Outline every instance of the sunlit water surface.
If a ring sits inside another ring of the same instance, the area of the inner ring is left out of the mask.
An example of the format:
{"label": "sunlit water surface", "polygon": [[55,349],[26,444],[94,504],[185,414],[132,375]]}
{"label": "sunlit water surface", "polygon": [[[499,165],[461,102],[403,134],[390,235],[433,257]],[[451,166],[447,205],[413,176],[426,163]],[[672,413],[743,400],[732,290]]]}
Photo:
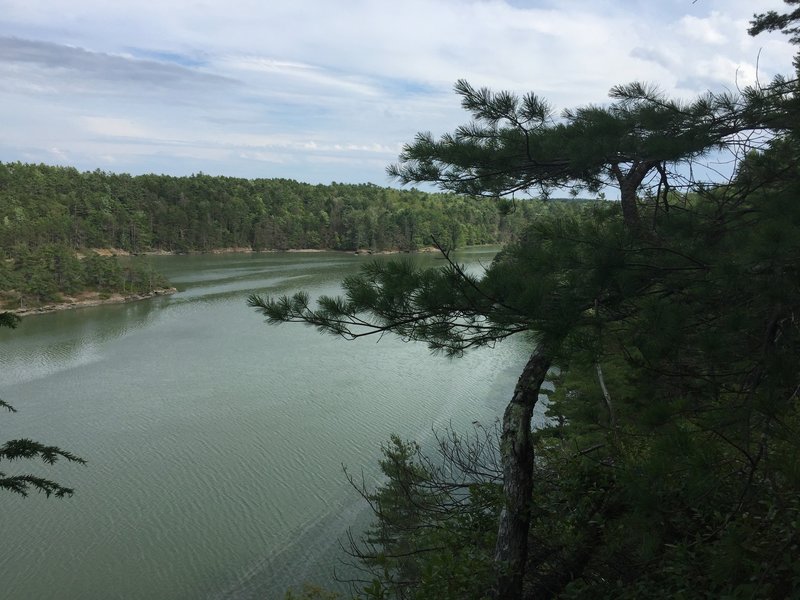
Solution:
{"label": "sunlit water surface", "polygon": [[[376,477],[380,446],[391,433],[426,443],[434,430],[450,425],[465,432],[473,421],[491,423],[501,414],[526,357],[526,341],[514,339],[455,360],[432,356],[425,346],[388,337],[347,342],[297,324],[269,326],[245,302],[249,293],[282,294],[305,288],[312,296],[337,293],[341,279],[370,258],[339,253],[156,257],[148,259],[181,290],[168,298],[27,317],[16,331],[0,331],[0,397],[16,406],[18,413],[0,415],[0,440],[25,437],[61,446],[89,460],[86,466],[60,463],[51,468],[35,463],[2,466],[5,472],[30,471],[75,487],[75,497],[58,500],[35,493],[26,499],[4,492],[0,523],[0,597],[11,599],[174,599],[281,598],[286,588],[309,580],[336,589],[332,571],[342,572],[340,542],[349,526],[362,527],[369,514],[343,474],[342,465],[372,481]],[[475,270],[491,261],[492,249],[471,249],[456,258]],[[435,266],[442,263],[432,255],[417,259]]]}

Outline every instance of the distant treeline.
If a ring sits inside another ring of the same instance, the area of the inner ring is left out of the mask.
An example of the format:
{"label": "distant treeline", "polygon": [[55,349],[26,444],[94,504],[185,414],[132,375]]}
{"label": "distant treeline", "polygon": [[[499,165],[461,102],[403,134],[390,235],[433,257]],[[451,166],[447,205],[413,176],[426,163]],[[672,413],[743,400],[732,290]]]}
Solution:
{"label": "distant treeline", "polygon": [[156,250],[179,252],[202,251],[231,247],[248,247],[256,250],[302,248],[345,250],[412,250],[431,244],[433,238],[447,247],[505,242],[514,237],[537,208],[530,203],[519,202],[511,212],[500,210],[494,200],[385,188],[370,184],[348,184],[312,185],[285,179],[246,179],[199,174],[188,177],[116,174],[100,171],[80,172],[73,168],[16,163],[0,163],[0,248],[9,256],[22,247],[32,250],[52,243],[72,248],[119,248],[134,253]]}
{"label": "distant treeline", "polygon": [[511,211],[503,210],[497,201],[379,187],[371,184],[310,185],[287,179],[245,179],[198,174],[188,177],[116,174],[100,171],[80,172],[74,168],[17,163],[0,163],[0,308],[16,308],[52,302],[81,291],[147,293],[168,283],[149,268],[96,255],[87,248],[116,248],[135,254],[151,251],[202,252],[220,248],[250,248],[257,250],[311,249],[412,251],[436,242],[447,248],[506,242],[513,238],[542,206],[538,203],[516,203]]}

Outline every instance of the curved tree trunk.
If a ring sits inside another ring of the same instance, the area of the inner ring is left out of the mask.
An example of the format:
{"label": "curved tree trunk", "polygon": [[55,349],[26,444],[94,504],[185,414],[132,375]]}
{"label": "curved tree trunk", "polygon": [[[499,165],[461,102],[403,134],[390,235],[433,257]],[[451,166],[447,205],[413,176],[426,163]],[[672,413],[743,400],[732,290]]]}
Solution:
{"label": "curved tree trunk", "polygon": [[618,183],[620,191],[620,200],[623,216],[623,221],[628,230],[635,235],[640,234],[642,229],[637,202],[637,193],[642,182],[647,175],[659,166],[656,161],[650,160],[646,161],[634,161],[627,172],[623,172],[619,164],[612,164],[611,171]]}
{"label": "curved tree trunk", "polygon": [[637,197],[638,183],[627,181],[620,185],[620,200],[623,216],[623,221],[628,230],[634,234],[639,234],[641,229],[641,223],[637,203]]}
{"label": "curved tree trunk", "polygon": [[494,562],[496,577],[495,597],[501,600],[521,598],[524,574],[527,558],[531,495],[533,487],[534,450],[532,440],[531,421],[540,390],[550,365],[550,358],[538,347],[531,356],[516,384],[513,396],[504,413],[500,449],[503,474],[503,490],[505,503],[500,516]]}

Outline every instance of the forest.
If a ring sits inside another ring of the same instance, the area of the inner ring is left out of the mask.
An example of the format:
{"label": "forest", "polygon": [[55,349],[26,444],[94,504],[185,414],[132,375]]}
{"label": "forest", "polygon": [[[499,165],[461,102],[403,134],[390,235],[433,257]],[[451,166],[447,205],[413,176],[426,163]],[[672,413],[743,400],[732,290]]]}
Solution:
{"label": "forest", "polygon": [[[248,304],[272,326],[298,322],[346,339],[393,334],[456,360],[475,347],[491,348],[512,336],[524,337],[531,351],[496,426],[477,424],[472,432],[438,432],[435,452],[427,453],[413,440],[391,437],[383,448],[383,482],[375,488],[353,477],[351,482],[375,513],[371,528],[345,542],[360,576],[351,581],[354,596],[371,600],[524,599],[799,598],[800,589],[800,235],[800,53],[793,73],[732,92],[709,92],[688,100],[674,99],[650,84],[630,83],[613,87],[608,100],[555,113],[547,101],[533,93],[497,92],[459,81],[454,88],[470,121],[449,135],[418,134],[388,171],[400,184],[438,186],[442,195],[349,185],[313,186],[282,180],[244,180],[214,177],[128,176],[22,164],[4,165],[0,171],[5,265],[45,248],[67,282],[72,266],[52,248],[118,247],[134,253],[155,249],[184,252],[226,247],[414,250],[435,238],[445,258],[443,267],[424,269],[409,260],[373,261],[343,282],[341,296],[250,296]],[[483,274],[468,273],[449,253],[454,246],[501,241],[506,245]],[[545,196],[565,190],[597,196],[612,187],[620,201],[553,205],[502,200],[522,193]],[[756,15],[749,32],[781,31],[800,44],[800,9]],[[306,587],[287,599],[338,598],[321,588]],[[547,425],[532,430],[533,410],[546,403]],[[703,177],[724,163],[727,176]]]}
{"label": "forest", "polygon": [[[158,175],[133,176],[99,171],[81,173],[74,168],[16,163],[0,164],[0,279],[0,293],[6,307],[34,306],[88,289],[103,292],[146,293],[167,284],[150,269],[95,254],[91,249],[113,249],[131,254],[163,251],[176,253],[201,252],[229,248],[252,250],[322,249],[358,251],[413,251],[436,243],[447,248],[469,245],[505,243],[514,237],[538,208],[529,203],[515,203],[502,212],[490,199],[378,187],[370,184],[310,185],[291,180],[267,179],[250,180],[197,174],[187,178]],[[79,261],[76,253],[88,258]]]}
{"label": "forest", "polygon": [[314,185],[279,179],[241,179],[198,174],[188,177],[157,175],[134,176],[97,171],[80,173],[73,168],[15,163],[0,164],[0,249],[7,253],[22,245],[32,248],[47,244],[59,244],[74,248],[118,248],[134,254],[154,250],[174,252],[206,251],[232,247],[259,250],[314,249],[349,250],[411,250],[430,245],[432,236],[446,247],[506,242],[529,214],[524,204],[515,215],[498,213],[497,206],[485,199],[384,188],[369,184],[346,184]]}
{"label": "forest", "polygon": [[[474,432],[439,432],[437,452],[424,453],[416,442],[393,437],[383,449],[385,483],[374,489],[355,479],[353,483],[375,512],[371,530],[350,540],[350,555],[362,574],[352,582],[356,597],[375,599],[552,598],[800,598],[800,382],[797,366],[800,362],[800,90],[796,73],[737,91],[704,94],[688,101],[672,99],[653,85],[634,83],[613,87],[608,103],[576,107],[556,115],[539,95],[496,92],[459,81],[455,88],[472,120],[449,135],[418,134],[388,171],[403,183],[427,182],[457,193],[500,197],[524,190],[617,188],[621,200],[539,215],[519,238],[506,246],[483,275],[470,275],[454,260],[439,269],[421,270],[411,262],[375,263],[345,281],[342,296],[313,299],[303,292],[281,297],[251,296],[249,303],[273,325],[297,322],[349,339],[390,332],[456,359],[471,348],[496,344],[514,334],[528,337],[531,353],[496,429],[477,424]],[[779,30],[800,43],[800,9],[755,16],[749,33]],[[727,177],[703,178],[696,166],[732,165]],[[548,425],[531,429],[533,408],[546,401]],[[308,587],[299,597],[328,598],[325,591]]]}

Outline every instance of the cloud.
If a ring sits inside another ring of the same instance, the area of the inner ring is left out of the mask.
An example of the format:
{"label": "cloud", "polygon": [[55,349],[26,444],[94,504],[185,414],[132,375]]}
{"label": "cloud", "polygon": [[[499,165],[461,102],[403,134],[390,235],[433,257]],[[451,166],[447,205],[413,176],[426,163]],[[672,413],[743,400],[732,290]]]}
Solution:
{"label": "cloud", "polygon": [[93,133],[111,137],[124,138],[154,139],[153,132],[149,131],[145,128],[132,122],[131,120],[115,118],[95,116],[88,116],[83,118],[87,131]]}
{"label": "cloud", "polygon": [[[102,82],[139,90],[148,89],[200,89],[234,84],[236,80],[220,75],[207,73],[175,64],[92,51],[62,44],[0,36],[0,67],[7,72],[13,68],[17,78],[24,78],[26,71],[31,78],[45,76],[51,83],[52,89],[67,88],[73,91],[80,89],[89,90],[91,86],[85,84]],[[24,70],[16,70],[21,65]]]}
{"label": "cloud", "polygon": [[719,13],[713,13],[711,17],[705,18],[701,18],[691,15],[687,15],[681,18],[678,28],[681,32],[689,38],[700,42],[704,44],[721,45],[727,41],[727,36],[723,34],[715,21],[719,20]]}
{"label": "cloud", "polygon": [[653,48],[635,47],[630,51],[630,56],[645,61],[653,63],[667,70],[675,68],[677,62],[674,58],[667,55],[664,51]]}
{"label": "cloud", "polygon": [[[656,83],[669,94],[688,95],[754,81],[757,59],[762,82],[777,73],[790,71],[793,51],[779,34],[750,39],[745,32],[753,11],[751,0],[653,1],[575,0],[406,0],[402,3],[373,0],[266,2],[259,0],[173,0],[159,3],[122,0],[5,0],[0,20],[0,65],[3,139],[0,143],[0,160],[63,160],[90,170],[102,163],[133,172],[206,173],[283,176],[312,181],[385,181],[384,165],[394,160],[401,145],[423,129],[443,134],[468,120],[451,88],[462,77],[476,85],[521,92],[536,91],[558,109],[603,101],[612,85],[636,80]],[[781,7],[781,0],[764,0],[764,10]]]}
{"label": "cloud", "polygon": [[289,84],[298,83],[304,86],[314,86],[321,93],[327,90],[336,89],[341,92],[373,96],[377,95],[377,90],[362,78],[347,75],[316,65],[295,62],[283,61],[268,57],[246,56],[230,56],[224,57],[216,63],[217,67],[225,71],[244,71],[275,78]]}

